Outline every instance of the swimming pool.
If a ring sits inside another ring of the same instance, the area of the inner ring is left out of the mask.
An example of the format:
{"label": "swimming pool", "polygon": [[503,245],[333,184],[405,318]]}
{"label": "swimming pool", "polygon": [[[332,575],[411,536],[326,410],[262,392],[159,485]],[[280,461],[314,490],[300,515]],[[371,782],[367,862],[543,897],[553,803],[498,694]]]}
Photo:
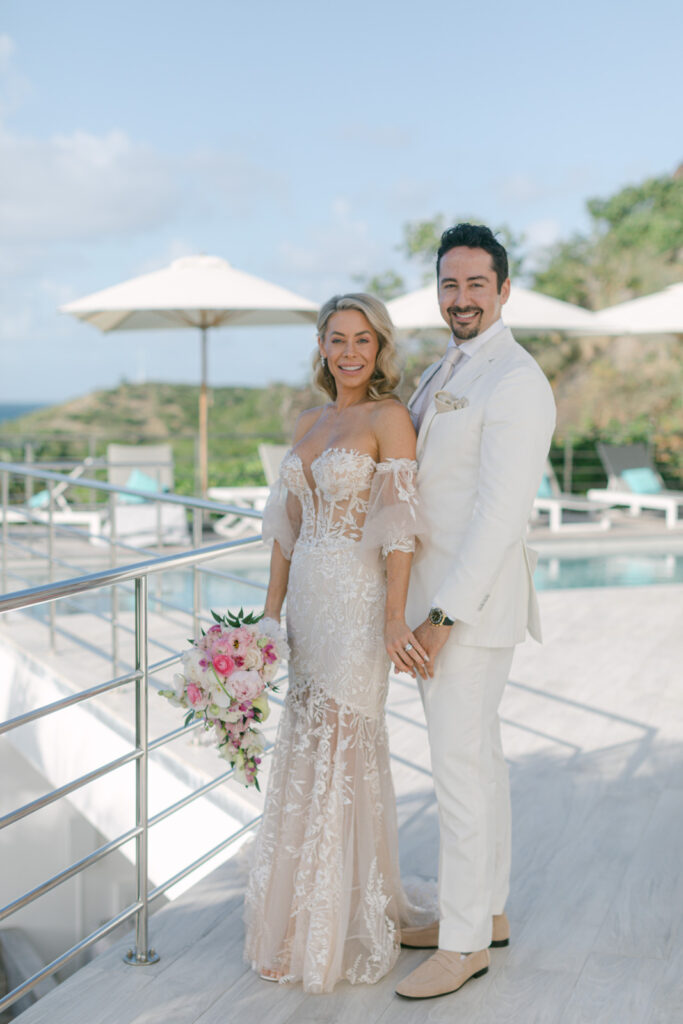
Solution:
{"label": "swimming pool", "polygon": [[582,557],[541,557],[533,579],[538,590],[648,585],[672,583],[683,583],[683,554],[616,554]]}
{"label": "swimming pool", "polygon": [[[538,591],[582,588],[660,585],[683,583],[683,536],[658,540],[652,543],[623,542],[619,540],[544,542],[533,545],[538,551],[539,559],[534,578]],[[252,550],[249,555],[224,562],[223,568],[238,578],[229,580],[207,573],[201,573],[202,607],[215,609],[262,608],[268,576],[269,555],[266,551]],[[163,573],[149,577],[149,610],[162,613],[171,606],[188,611],[192,608],[193,582],[191,571]],[[111,606],[109,591],[99,591],[90,595],[82,595],[76,599],[60,602],[60,612],[65,613],[90,610],[108,614]],[[132,585],[119,588],[121,610],[131,610],[133,606]],[[39,605],[38,615],[47,614],[46,609]]]}
{"label": "swimming pool", "polygon": [[[618,541],[572,542],[538,544],[539,559],[534,578],[538,590],[647,585],[683,583],[683,536],[640,546]],[[262,605],[265,593],[247,585],[247,580],[266,585],[268,578],[268,554],[253,552],[248,562],[230,567],[244,582],[228,581],[208,575],[202,578],[203,606],[215,608]],[[159,583],[163,596],[175,602],[178,598],[189,607],[192,593],[190,573],[163,574]]]}

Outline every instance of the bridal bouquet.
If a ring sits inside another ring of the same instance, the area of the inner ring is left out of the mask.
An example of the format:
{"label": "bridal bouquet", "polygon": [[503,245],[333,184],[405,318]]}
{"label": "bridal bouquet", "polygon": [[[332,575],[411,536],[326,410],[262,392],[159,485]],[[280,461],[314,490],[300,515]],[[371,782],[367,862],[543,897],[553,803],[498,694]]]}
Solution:
{"label": "bridal bouquet", "polygon": [[174,676],[175,689],[160,690],[160,694],[174,705],[188,709],[184,725],[199,720],[203,721],[205,730],[213,730],[219,754],[233,766],[235,777],[247,786],[254,785],[260,789],[257,777],[265,740],[257,726],[269,716],[268,690],[276,690],[273,684],[279,661],[288,657],[289,652],[284,633],[276,621],[251,614],[245,615],[241,608],[238,614],[228,612],[224,617],[211,612],[215,623],[181,655],[182,671]]}

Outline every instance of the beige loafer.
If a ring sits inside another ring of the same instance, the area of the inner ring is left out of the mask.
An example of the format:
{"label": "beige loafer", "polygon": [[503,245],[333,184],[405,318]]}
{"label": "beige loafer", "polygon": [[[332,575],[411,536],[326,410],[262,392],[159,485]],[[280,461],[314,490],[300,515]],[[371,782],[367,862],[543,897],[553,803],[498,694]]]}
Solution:
{"label": "beige loafer", "polygon": [[401,946],[407,948],[438,948],[439,926],[439,921],[437,920],[426,926],[403,928],[401,930]]}
{"label": "beige loafer", "polygon": [[490,944],[490,948],[497,948],[509,946],[510,941],[510,923],[504,911],[502,914],[493,916],[492,933],[492,940]]}
{"label": "beige loafer", "polygon": [[490,957],[487,949],[467,954],[443,950],[439,950],[425,961],[402,981],[396,989],[397,994],[407,999],[426,999],[448,994],[456,991],[472,978],[480,977],[489,970]]}

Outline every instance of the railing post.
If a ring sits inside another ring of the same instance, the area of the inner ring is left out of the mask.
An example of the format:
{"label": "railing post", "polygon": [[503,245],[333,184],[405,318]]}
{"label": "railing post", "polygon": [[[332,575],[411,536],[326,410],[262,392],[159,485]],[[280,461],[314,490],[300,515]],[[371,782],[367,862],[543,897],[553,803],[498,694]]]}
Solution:
{"label": "railing post", "polygon": [[142,753],[136,762],[136,827],[142,829],[136,839],[137,901],[142,905],[136,916],[136,948],[128,951],[124,958],[124,963],[141,966],[159,962],[159,956],[148,946],[148,914],[149,910],[148,891],[148,628],[147,616],[148,608],[148,580],[146,575],[135,579],[135,669],[142,674],[136,681],[136,748]]}
{"label": "railing post", "polygon": [[[96,457],[96,440],[95,436],[91,434],[88,439],[88,456],[94,461]],[[88,503],[89,501],[90,506],[95,506],[97,499],[96,492],[91,488],[89,492]]]}
{"label": "railing post", "polygon": [[[118,589],[114,584],[111,588],[110,596],[111,608],[111,632],[112,654],[112,676],[118,676],[118,614],[119,610]],[[112,492],[109,499],[110,539],[110,566],[115,569],[117,562],[116,511],[116,495]]]}
{"label": "railing post", "polygon": [[563,474],[563,491],[568,494],[572,493],[573,479],[573,440],[571,434],[568,434],[565,440],[564,449]]}
{"label": "railing post", "polygon": [[[193,579],[193,634],[196,641],[200,636],[201,585],[201,579],[200,570],[196,564],[192,567]],[[195,508],[193,510],[193,546],[196,550],[201,546],[203,529],[203,517],[202,510]]]}
{"label": "railing post", "polygon": [[[48,577],[50,583],[54,582],[54,506],[55,502],[54,495],[54,481],[50,480],[48,484],[49,499],[48,520]],[[49,626],[50,644],[51,650],[55,651],[56,641],[56,601],[49,601]]]}
{"label": "railing post", "polygon": [[[34,463],[34,450],[31,442],[26,442],[24,450],[24,459],[26,464],[30,465]],[[28,503],[33,494],[33,478],[29,476],[25,476],[25,502],[28,506]]]}
{"label": "railing post", "polygon": [[2,507],[3,511],[2,530],[2,592],[7,593],[7,562],[8,540],[9,536],[8,531],[9,482],[9,472],[5,470],[2,474]]}

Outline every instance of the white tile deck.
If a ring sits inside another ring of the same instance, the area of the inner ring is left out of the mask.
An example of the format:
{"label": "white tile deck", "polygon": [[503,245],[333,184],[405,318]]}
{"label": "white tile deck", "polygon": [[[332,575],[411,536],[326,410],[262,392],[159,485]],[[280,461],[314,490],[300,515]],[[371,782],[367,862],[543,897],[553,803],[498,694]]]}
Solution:
{"label": "white tile deck", "polygon": [[[393,995],[394,984],[425,956],[420,951],[404,951],[394,972],[375,986],[354,988],[344,983],[330,996],[304,996],[299,986],[283,987],[263,982],[242,964],[241,896],[245,871],[238,860],[227,862],[150,920],[151,941],[162,958],[157,966],[134,969],[120,962],[128,942],[107,951],[19,1017],[21,1024],[224,1024],[234,1021],[292,1024],[357,1021],[408,1024],[419,1021],[482,1024],[678,1024],[683,1015],[683,585],[550,592],[540,595],[546,638],[542,648],[530,642],[518,648],[502,708],[505,746],[511,769],[514,823],[513,880],[508,909],[512,924],[512,946],[492,953],[492,970],[456,994],[428,1002],[412,1003]],[[429,876],[435,872],[437,828],[424,726],[417,695],[411,684],[397,680],[390,693],[389,716],[401,829],[403,872]]]}

